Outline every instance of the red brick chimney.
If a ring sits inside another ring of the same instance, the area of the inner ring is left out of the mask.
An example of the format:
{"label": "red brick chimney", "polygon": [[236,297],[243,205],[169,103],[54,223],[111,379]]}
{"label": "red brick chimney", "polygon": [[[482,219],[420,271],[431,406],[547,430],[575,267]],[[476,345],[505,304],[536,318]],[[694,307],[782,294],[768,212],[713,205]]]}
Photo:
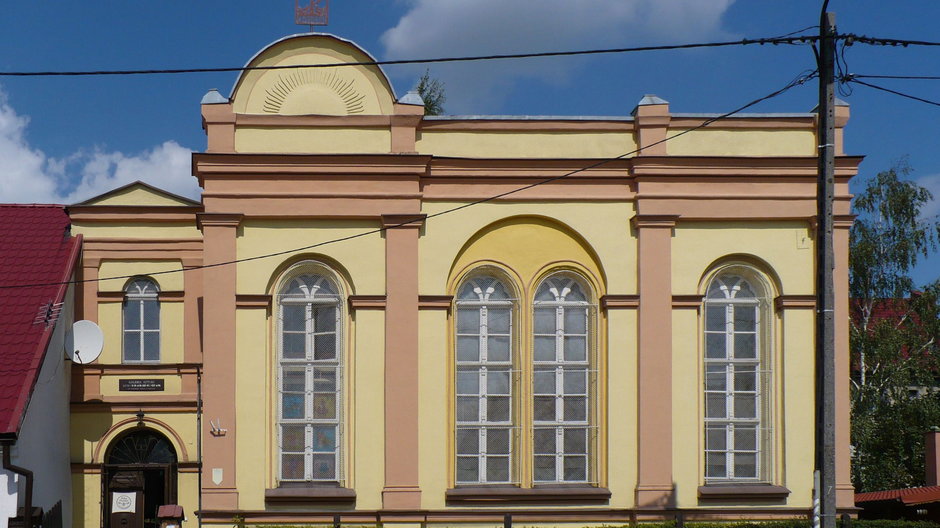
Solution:
{"label": "red brick chimney", "polygon": [[940,485],[940,428],[934,426],[931,430],[925,433],[925,474],[926,486],[936,486]]}

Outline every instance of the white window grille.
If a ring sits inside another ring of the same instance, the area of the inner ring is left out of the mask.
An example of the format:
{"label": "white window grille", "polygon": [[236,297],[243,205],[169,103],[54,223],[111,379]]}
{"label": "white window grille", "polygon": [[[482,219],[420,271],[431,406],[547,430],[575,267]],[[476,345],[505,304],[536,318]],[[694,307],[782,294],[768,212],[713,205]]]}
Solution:
{"label": "white window grille", "polygon": [[519,444],[513,403],[518,385],[513,334],[514,300],[504,284],[493,276],[477,276],[466,281],[459,290],[456,302],[456,439],[456,480],[457,484],[492,483],[511,483],[516,481],[515,447]]}
{"label": "white window grille", "polygon": [[342,433],[343,415],[342,297],[336,283],[323,273],[305,273],[290,277],[283,285],[278,294],[278,397],[277,431],[279,451],[278,464],[278,479],[287,482],[343,482]]}
{"label": "white window grille", "polygon": [[771,477],[770,448],[772,432],[770,414],[771,374],[768,355],[768,323],[765,316],[768,304],[760,282],[732,270],[723,273],[713,279],[707,290],[705,302],[705,355],[704,360],[705,424],[705,481],[768,481]]}
{"label": "white window grille", "polygon": [[158,298],[158,287],[153,281],[143,278],[135,278],[126,287],[123,308],[123,351],[122,355],[124,363],[160,362],[160,306]]}
{"label": "white window grille", "polygon": [[536,290],[534,302],[533,440],[534,450],[533,478],[535,482],[595,482],[592,459],[596,435],[592,417],[592,397],[595,380],[592,326],[594,307],[584,283],[567,273],[547,277]]}

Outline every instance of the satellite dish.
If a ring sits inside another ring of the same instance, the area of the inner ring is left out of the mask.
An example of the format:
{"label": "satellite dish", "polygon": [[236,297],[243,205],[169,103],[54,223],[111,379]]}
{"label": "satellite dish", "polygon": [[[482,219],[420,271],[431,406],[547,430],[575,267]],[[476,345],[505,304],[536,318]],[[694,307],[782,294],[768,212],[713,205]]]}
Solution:
{"label": "satellite dish", "polygon": [[71,332],[71,339],[67,338],[66,349],[70,360],[77,364],[87,364],[96,360],[99,356],[103,347],[103,334],[99,326],[94,322],[87,320],[81,320],[74,323]]}

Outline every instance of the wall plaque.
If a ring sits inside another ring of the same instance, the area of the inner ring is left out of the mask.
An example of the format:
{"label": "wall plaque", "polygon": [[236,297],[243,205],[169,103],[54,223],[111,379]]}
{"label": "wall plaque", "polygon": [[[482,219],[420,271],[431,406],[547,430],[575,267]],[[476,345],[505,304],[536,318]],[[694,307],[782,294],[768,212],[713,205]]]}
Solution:
{"label": "wall plaque", "polygon": [[119,379],[119,391],[142,391],[146,392],[153,391],[164,391],[164,379]]}

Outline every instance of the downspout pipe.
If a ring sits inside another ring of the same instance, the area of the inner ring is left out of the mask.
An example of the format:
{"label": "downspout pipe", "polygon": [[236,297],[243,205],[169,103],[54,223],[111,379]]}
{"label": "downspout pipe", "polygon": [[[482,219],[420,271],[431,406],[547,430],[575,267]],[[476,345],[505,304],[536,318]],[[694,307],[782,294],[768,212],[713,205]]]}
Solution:
{"label": "downspout pipe", "polygon": [[25,480],[24,515],[24,522],[25,528],[32,528],[32,513],[33,472],[27,469],[12,464],[11,459],[11,451],[14,443],[7,441],[2,443],[2,467],[4,469],[23,476]]}

